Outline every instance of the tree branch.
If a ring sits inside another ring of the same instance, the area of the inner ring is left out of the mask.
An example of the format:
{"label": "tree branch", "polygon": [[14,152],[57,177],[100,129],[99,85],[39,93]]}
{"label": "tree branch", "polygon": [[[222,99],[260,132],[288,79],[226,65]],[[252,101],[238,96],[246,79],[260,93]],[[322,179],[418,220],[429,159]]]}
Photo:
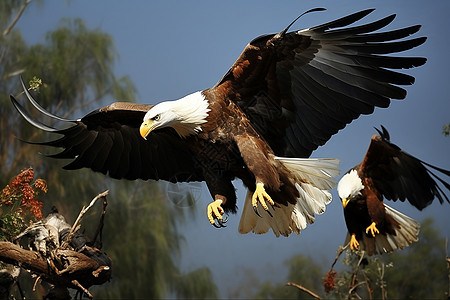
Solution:
{"label": "tree branch", "polygon": [[9,33],[18,21],[21,16],[23,13],[25,9],[31,1],[32,0],[25,0],[18,12],[16,16],[8,27],[4,30],[3,35],[4,36],[8,35]]}
{"label": "tree branch", "polygon": [[348,248],[349,244],[348,242],[347,245],[343,246],[339,246],[338,251],[337,249],[337,254],[333,263],[332,264],[330,269],[332,270],[335,265],[337,262],[342,253]]}
{"label": "tree branch", "polygon": [[289,282],[285,285],[289,286],[293,286],[297,288],[306,293],[307,293],[316,299],[321,300],[322,298],[317,294],[301,285],[293,282]]}
{"label": "tree branch", "polygon": [[78,224],[80,223],[82,218],[87,211],[92,207],[99,198],[104,198],[108,195],[109,191],[110,190],[106,190],[106,191],[97,195],[90,203],[87,207],[83,207],[72,227],[69,234],[67,238],[63,243],[61,247],[63,249],[67,248],[68,244],[71,240],[76,231],[78,230],[80,225]]}
{"label": "tree branch", "polygon": [[109,191],[105,191],[94,198],[87,207],[83,207],[75,223],[71,226],[65,222],[64,217],[57,212],[56,208],[46,217],[31,225],[22,233],[18,235],[17,239],[26,237],[33,250],[27,250],[14,243],[4,241],[0,241],[0,261],[13,265],[17,265],[37,275],[41,279],[56,286],[49,291],[49,293],[55,292],[58,288],[63,291],[72,288],[82,292],[93,298],[87,289],[91,286],[102,284],[111,279],[111,259],[103,252],[89,244],[89,238],[78,232],[83,215],[94,205],[97,199],[104,198],[102,217],[100,219],[103,226],[103,219],[106,212],[106,196]]}

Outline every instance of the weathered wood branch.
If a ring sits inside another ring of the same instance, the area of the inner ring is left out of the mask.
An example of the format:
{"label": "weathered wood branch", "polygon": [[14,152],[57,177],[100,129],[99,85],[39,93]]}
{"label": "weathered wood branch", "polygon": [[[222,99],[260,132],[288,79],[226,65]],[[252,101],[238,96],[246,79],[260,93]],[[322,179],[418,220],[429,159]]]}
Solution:
{"label": "weathered wood branch", "polygon": [[[87,287],[101,284],[110,279],[110,266],[106,266],[102,265],[93,259],[82,253],[71,250],[55,250],[52,259],[45,257],[40,253],[36,251],[28,250],[24,249],[17,245],[10,242],[0,242],[0,260],[7,263],[19,265],[23,268],[41,276],[41,278],[50,283],[57,285],[63,285],[69,287],[78,289],[78,287],[71,282],[76,279],[82,286]],[[100,251],[96,250],[91,249],[91,251]]]}
{"label": "weathered wood branch", "polygon": [[106,199],[107,191],[96,196],[87,207],[83,208],[74,224],[70,226],[54,207],[48,216],[33,224],[15,238],[14,241],[21,241],[26,237],[30,250],[25,249],[15,243],[4,241],[0,241],[0,261],[23,268],[37,275],[41,279],[53,285],[57,288],[72,288],[82,292],[92,299],[92,295],[87,289],[93,285],[99,285],[111,279],[112,261],[105,253],[95,247],[96,243],[92,244],[86,236],[78,232],[83,215],[94,205],[97,199],[103,198],[103,209],[96,235],[101,233],[107,203]]}

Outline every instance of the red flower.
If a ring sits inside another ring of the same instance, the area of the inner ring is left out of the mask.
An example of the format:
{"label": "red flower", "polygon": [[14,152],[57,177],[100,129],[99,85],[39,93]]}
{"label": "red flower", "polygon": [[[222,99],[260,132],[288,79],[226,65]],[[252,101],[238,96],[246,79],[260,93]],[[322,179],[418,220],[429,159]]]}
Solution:
{"label": "red flower", "polygon": [[34,184],[34,187],[37,189],[39,189],[45,193],[49,190],[48,189],[46,181],[42,179],[37,179]]}
{"label": "red flower", "polygon": [[335,285],[337,281],[337,279],[335,278],[337,274],[337,272],[331,269],[326,275],[324,279],[323,283],[325,290],[326,293],[328,293],[333,290],[335,289]]}
{"label": "red flower", "polygon": [[43,203],[35,199],[35,194],[36,196],[38,190],[45,192],[47,192],[47,185],[45,181],[41,179],[37,179],[33,184],[32,182],[34,178],[34,172],[32,168],[28,168],[21,171],[21,173],[11,180],[10,184],[5,187],[1,192],[0,197],[0,204],[12,205],[16,201],[20,201],[20,205],[19,210],[23,212],[28,211],[34,215],[38,219],[42,218],[42,211]]}

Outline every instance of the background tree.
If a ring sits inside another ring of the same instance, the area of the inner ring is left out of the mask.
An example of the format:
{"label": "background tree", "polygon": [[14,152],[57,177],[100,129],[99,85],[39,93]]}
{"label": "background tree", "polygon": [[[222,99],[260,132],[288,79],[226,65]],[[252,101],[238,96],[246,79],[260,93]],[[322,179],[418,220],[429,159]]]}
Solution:
{"label": "background tree", "polygon": [[[48,150],[21,142],[16,137],[37,141],[51,139],[55,136],[46,136],[19,118],[9,99],[9,93],[19,97],[21,89],[18,75],[22,75],[27,84],[35,75],[43,81],[34,94],[42,106],[60,116],[71,118],[77,117],[114,99],[122,101],[135,99],[135,89],[128,77],[115,77],[113,70],[117,55],[112,38],[104,32],[88,29],[81,19],[62,20],[58,28],[48,33],[44,42],[29,46],[17,30],[13,29],[7,34],[0,37],[0,163],[0,183],[6,184],[12,176],[25,167],[33,166],[38,176],[46,179],[49,185],[48,195],[44,200],[44,211],[49,211],[53,204],[72,223],[84,201],[106,189],[110,189],[109,204],[103,238],[105,251],[114,259],[113,270],[113,280],[107,288],[98,290],[99,295],[123,298],[165,297],[172,293],[181,297],[194,295],[193,288],[180,284],[182,277],[184,282],[197,282],[196,296],[213,297],[218,294],[207,270],[201,269],[188,274],[181,274],[176,264],[180,251],[179,237],[172,217],[174,206],[169,205],[157,183],[143,182],[129,182],[113,180],[89,170],[65,171],[60,168],[66,163],[41,157],[40,150],[47,154]],[[7,0],[0,3],[0,27],[6,29],[24,2]],[[31,293],[31,283],[22,282],[27,297],[40,295]],[[54,120],[43,119],[48,125],[57,126]],[[29,113],[36,114],[35,110],[28,105]]]}
{"label": "background tree", "polygon": [[446,260],[446,245],[445,240],[441,235],[439,229],[435,227],[433,219],[426,219],[421,224],[421,231],[419,243],[414,243],[412,247],[405,249],[405,253],[396,253],[388,257],[385,262],[387,263],[392,262],[392,268],[388,268],[385,273],[385,280],[387,284],[388,298],[393,299],[405,298],[406,299],[445,299],[450,296],[447,294],[449,281]]}
{"label": "background tree", "polygon": [[450,134],[450,123],[448,124],[444,124],[443,127],[442,131],[445,136],[449,136]]}
{"label": "background tree", "polygon": [[[409,247],[395,253],[362,258],[354,252],[346,251],[340,265],[336,268],[337,272],[334,276],[335,280],[330,291],[326,294],[323,283],[328,268],[316,262],[312,258],[301,255],[296,255],[286,262],[289,272],[287,277],[276,282],[257,282],[250,275],[248,282],[243,282],[241,288],[233,294],[237,297],[245,297],[255,299],[315,299],[310,294],[293,287],[286,286],[287,282],[297,283],[324,299],[447,299],[449,283],[445,249],[445,241],[438,228],[434,227],[433,219],[426,219],[421,224],[421,230],[418,243],[414,243]],[[351,280],[356,280],[353,284],[357,286],[354,290],[358,295],[350,293]],[[358,272],[354,273],[357,265]],[[254,290],[248,293],[253,288]]]}
{"label": "background tree", "polygon": [[234,297],[242,297],[250,299],[315,299],[311,295],[300,290],[298,288],[287,286],[286,283],[289,282],[299,283],[304,287],[319,294],[323,290],[322,279],[325,273],[323,267],[311,257],[298,254],[287,260],[285,264],[289,271],[286,279],[279,278],[281,282],[273,282],[269,281],[259,282],[249,274],[248,281],[242,283],[239,289],[234,292]]}

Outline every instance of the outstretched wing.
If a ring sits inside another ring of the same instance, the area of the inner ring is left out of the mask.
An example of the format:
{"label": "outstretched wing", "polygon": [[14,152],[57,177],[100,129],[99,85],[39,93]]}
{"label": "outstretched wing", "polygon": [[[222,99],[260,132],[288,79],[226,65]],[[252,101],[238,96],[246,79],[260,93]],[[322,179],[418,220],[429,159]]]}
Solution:
{"label": "outstretched wing", "polygon": [[450,176],[450,171],[433,166],[407,153],[396,145],[390,142],[388,131],[382,125],[382,131],[377,130],[380,135],[373,135],[365,157],[360,165],[360,172],[373,179],[375,187],[386,199],[395,201],[398,200],[403,201],[407,200],[418,209],[421,210],[431,204],[435,197],[442,204],[445,200],[450,203],[449,199],[445,193],[440,187],[435,179],[442,183],[445,188],[450,191],[450,185],[431,171],[433,169],[447,176]]}
{"label": "outstretched wing", "polygon": [[62,152],[49,156],[54,158],[65,159],[74,159],[64,169],[73,170],[85,167],[117,179],[161,179],[173,182],[188,181],[202,181],[202,177],[196,170],[192,154],[182,139],[171,129],[163,129],[152,132],[148,139],[144,140],[139,133],[139,127],[145,114],[153,105],[148,105],[123,102],[117,102],[105,107],[96,110],[78,120],[67,120],[54,115],[44,110],[29,94],[22,81],[27,98],[41,113],[68,124],[65,129],[55,129],[31,118],[31,117],[12,95],[10,100],[23,117],[33,125],[42,130],[62,135],[59,139],[47,142],[35,143],[42,145],[63,148]]}
{"label": "outstretched wing", "polygon": [[411,49],[425,42],[425,37],[407,40],[403,39],[421,29],[419,25],[392,31],[372,33],[390,24],[396,16],[392,15],[371,23],[353,27],[347,27],[358,21],[374,10],[368,9],[322,25],[303,30],[286,33],[287,29],[278,34],[272,34],[259,37],[251,42],[223,78],[211,90],[216,93],[225,94],[228,99],[236,102],[249,118],[255,128],[267,141],[278,156],[307,157],[319,146],[325,144],[331,136],[362,114],[371,114],[375,107],[388,107],[391,99],[404,99],[407,92],[396,85],[411,85],[415,79],[411,76],[390,70],[416,67],[425,63],[427,59],[416,57],[396,57],[384,55]]}

